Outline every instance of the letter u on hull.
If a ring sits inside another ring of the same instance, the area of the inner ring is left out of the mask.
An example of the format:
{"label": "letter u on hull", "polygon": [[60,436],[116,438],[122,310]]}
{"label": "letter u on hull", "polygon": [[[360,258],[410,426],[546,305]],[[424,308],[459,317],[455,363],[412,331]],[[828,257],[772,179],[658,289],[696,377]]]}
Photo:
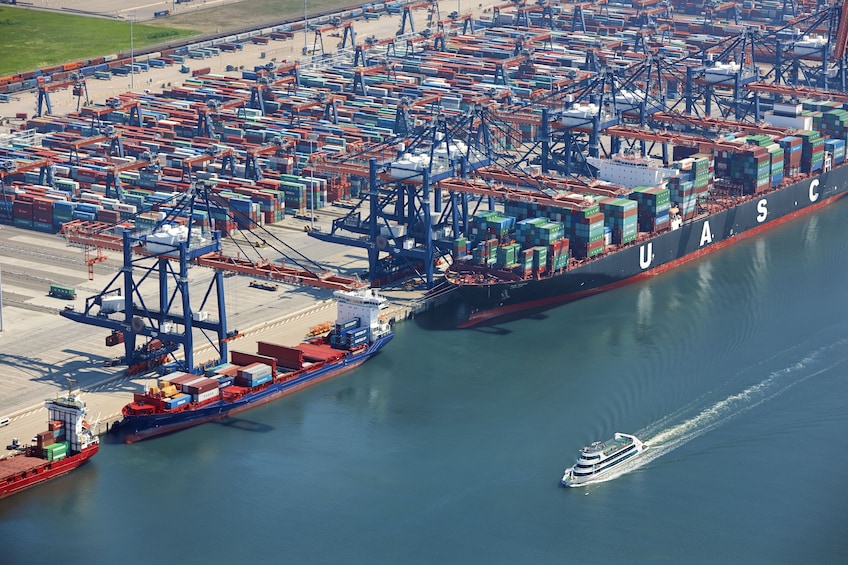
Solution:
{"label": "letter u on hull", "polygon": [[640,247],[640,266],[643,270],[648,269],[651,265],[653,258],[653,242],[650,242],[645,246]]}

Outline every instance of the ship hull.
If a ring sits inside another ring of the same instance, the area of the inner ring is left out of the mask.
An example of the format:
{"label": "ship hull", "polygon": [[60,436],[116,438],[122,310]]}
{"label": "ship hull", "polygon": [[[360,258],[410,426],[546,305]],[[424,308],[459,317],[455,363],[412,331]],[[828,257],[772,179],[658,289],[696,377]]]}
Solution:
{"label": "ship hull", "polygon": [[492,284],[457,284],[460,316],[457,327],[466,328],[517,317],[606,291],[649,277],[654,276],[788,221],[826,206],[845,195],[848,190],[848,165],[843,165],[826,173],[808,178],[719,212],[699,218],[675,230],[665,232],[589,261],[579,266],[546,278],[497,282]]}
{"label": "ship hull", "polygon": [[276,381],[264,388],[255,392],[251,392],[232,402],[221,400],[209,404],[172,413],[134,416],[126,415],[120,425],[127,430],[124,442],[131,443],[171,433],[234,415],[278,399],[318,383],[328,380],[357,367],[378,353],[394,337],[391,333],[379,338],[361,352],[348,354],[336,362],[327,364],[314,371],[308,372],[288,381]]}
{"label": "ship hull", "polygon": [[0,500],[50,481],[65,475],[87,462],[99,449],[99,444],[96,443],[82,451],[59,461],[53,462],[34,458],[34,465],[25,472],[17,472],[9,476],[0,477]]}

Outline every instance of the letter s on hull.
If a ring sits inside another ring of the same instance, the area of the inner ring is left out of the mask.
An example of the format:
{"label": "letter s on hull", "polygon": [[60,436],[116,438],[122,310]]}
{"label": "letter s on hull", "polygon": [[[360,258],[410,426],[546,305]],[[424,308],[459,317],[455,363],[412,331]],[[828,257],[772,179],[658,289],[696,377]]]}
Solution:
{"label": "letter s on hull", "polygon": [[811,181],[809,189],[809,196],[810,202],[814,202],[819,199],[820,194],[816,190],[819,184],[819,179],[815,179]]}
{"label": "letter s on hull", "polygon": [[758,202],[757,207],[758,214],[756,218],[759,223],[764,222],[768,216],[767,203],[766,199],[763,199]]}

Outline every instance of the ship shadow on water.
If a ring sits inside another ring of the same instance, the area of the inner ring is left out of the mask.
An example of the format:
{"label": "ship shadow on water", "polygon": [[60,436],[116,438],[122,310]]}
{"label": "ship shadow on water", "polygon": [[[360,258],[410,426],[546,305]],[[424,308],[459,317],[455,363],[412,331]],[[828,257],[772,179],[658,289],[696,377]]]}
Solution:
{"label": "ship shadow on water", "polygon": [[495,335],[510,335],[513,331],[503,325],[520,320],[545,321],[550,318],[548,312],[549,308],[536,310],[525,310],[511,314],[506,314],[489,321],[485,321],[468,328],[459,328],[460,324],[468,320],[471,310],[465,304],[449,303],[416,315],[412,321],[420,328],[427,331],[475,331]]}
{"label": "ship shadow on water", "polygon": [[234,417],[227,417],[209,422],[209,424],[217,425],[241,431],[257,433],[268,433],[274,431],[274,426],[246,419]]}
{"label": "ship shadow on water", "polygon": [[[236,417],[227,417],[198,425],[199,428],[208,425],[217,425],[226,427],[240,431],[256,433],[268,433],[274,431],[274,427],[269,425],[254,421]],[[108,434],[101,435],[101,445],[116,445],[125,443],[125,439],[128,434],[128,429],[119,425],[113,425]],[[178,434],[184,430],[176,430],[157,437],[162,437]],[[156,437],[141,440],[142,442],[155,441]]]}

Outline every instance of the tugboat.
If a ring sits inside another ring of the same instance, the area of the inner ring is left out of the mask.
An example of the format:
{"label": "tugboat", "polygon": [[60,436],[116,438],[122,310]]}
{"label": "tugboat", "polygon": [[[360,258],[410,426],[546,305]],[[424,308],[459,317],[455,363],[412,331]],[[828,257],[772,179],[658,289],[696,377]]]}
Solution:
{"label": "tugboat", "polygon": [[48,410],[48,429],[36,435],[34,439],[35,445],[21,445],[15,439],[7,448],[18,452],[13,455],[0,460],[0,499],[13,495],[66,474],[80,466],[99,451],[99,438],[94,432],[93,426],[85,420],[86,406],[79,394],[74,394],[70,385],[68,396],[46,400],[45,405]]}
{"label": "tugboat", "polygon": [[596,441],[582,448],[578,459],[575,465],[566,469],[561,481],[562,485],[568,487],[577,487],[608,477],[620,464],[637,456],[648,447],[633,435],[615,433],[613,438],[604,442]]}

